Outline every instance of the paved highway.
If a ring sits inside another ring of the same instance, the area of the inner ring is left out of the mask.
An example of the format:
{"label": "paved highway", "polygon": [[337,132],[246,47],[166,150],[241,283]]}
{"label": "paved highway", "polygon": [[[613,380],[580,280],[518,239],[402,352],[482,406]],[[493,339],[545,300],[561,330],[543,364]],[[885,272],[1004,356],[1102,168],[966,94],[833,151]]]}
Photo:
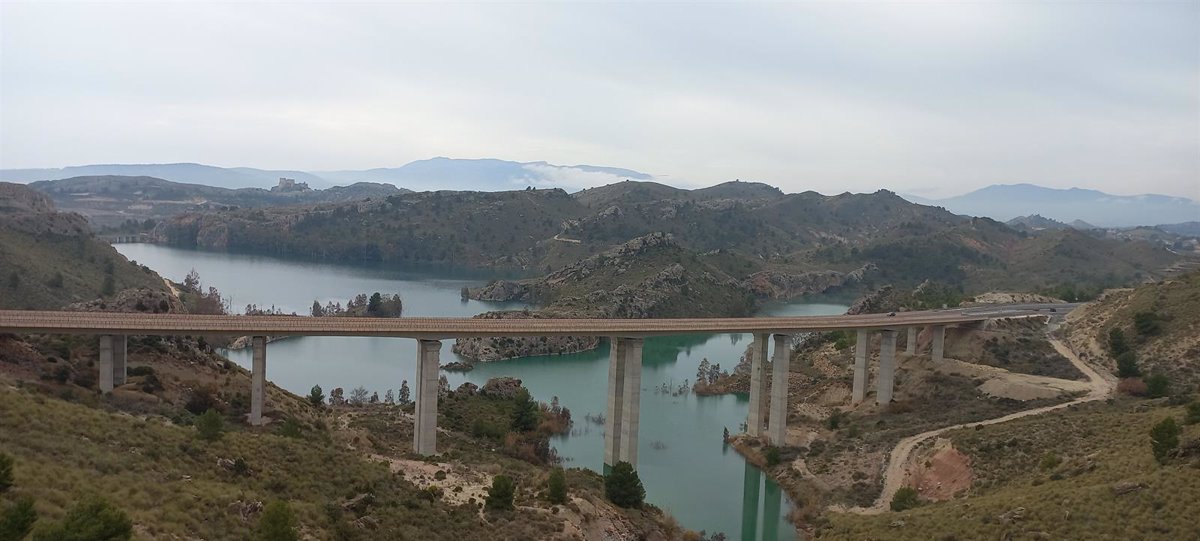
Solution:
{"label": "paved highway", "polygon": [[0,332],[13,333],[165,335],[357,336],[401,337],[423,339],[501,336],[607,336],[638,337],[700,333],[790,333],[855,329],[893,329],[914,326],[969,324],[997,318],[1037,315],[1068,312],[1074,305],[1055,304],[1039,305],[1024,304],[885,314],[785,317],[662,319],[492,319],[407,317],[399,318],[378,318],[161,314],[51,311],[0,311]]}

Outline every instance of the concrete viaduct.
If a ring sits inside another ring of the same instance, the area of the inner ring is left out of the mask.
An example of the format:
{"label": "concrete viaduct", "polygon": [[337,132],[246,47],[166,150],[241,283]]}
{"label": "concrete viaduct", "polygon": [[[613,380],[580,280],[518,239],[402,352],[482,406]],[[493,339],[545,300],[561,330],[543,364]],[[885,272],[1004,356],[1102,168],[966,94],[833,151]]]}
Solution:
{"label": "concrete viaduct", "polygon": [[[941,360],[946,326],[979,324],[990,319],[1026,316],[1068,305],[1017,305],[984,308],[831,316],[674,319],[569,319],[373,318],[159,314],[46,311],[0,311],[0,332],[26,334],[82,334],[99,336],[99,386],[104,393],[126,382],[127,335],[251,336],[253,349],[250,424],[263,424],[267,336],[360,336],[413,338],[419,342],[415,394],[414,451],[422,455],[435,455],[441,340],[461,337],[600,336],[611,340],[605,432],[605,464],[624,461],[637,465],[643,339],[654,336],[700,333],[752,333],[751,386],[747,433],[775,445],[783,445],[786,431],[788,378],[792,335],[807,332],[857,330],[852,400],[859,403],[866,398],[870,333],[880,332],[881,342],[876,399],[881,405],[891,402],[895,371],[897,332],[907,330],[907,353],[915,354],[917,331],[922,327],[932,328],[932,358]],[[768,375],[766,360],[770,352],[773,361]],[[768,376],[772,384],[768,398]]]}

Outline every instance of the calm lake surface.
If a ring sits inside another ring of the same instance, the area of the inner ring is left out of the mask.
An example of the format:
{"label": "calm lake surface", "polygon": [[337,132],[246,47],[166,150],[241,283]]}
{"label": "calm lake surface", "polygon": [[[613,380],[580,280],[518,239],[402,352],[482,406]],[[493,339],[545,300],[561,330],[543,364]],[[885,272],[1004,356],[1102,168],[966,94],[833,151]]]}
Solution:
{"label": "calm lake surface", "polygon": [[[722,442],[723,428],[738,433],[747,415],[747,395],[705,397],[667,392],[693,381],[702,358],[732,370],[752,338],[745,334],[663,336],[647,339],[644,345],[638,470],[647,491],[647,500],[672,514],[685,528],[723,532],[731,539],[791,540],[798,536],[785,518],[791,505],[779,487]],[[249,303],[307,315],[314,300],[345,302],[358,293],[397,293],[402,297],[406,316],[468,317],[488,310],[524,308],[524,304],[461,301],[460,288],[482,284],[494,276],[484,274],[355,267],[282,260],[263,256],[194,251],[147,244],[117,244],[118,251],[178,283],[194,268],[205,286],[217,287],[239,312]],[[482,386],[490,377],[507,376],[518,377],[537,399],[548,403],[554,396],[571,411],[575,424],[571,433],[551,440],[567,466],[603,470],[603,426],[589,422],[585,416],[605,413],[608,351],[606,342],[599,350],[569,355],[536,357],[478,364],[472,372],[446,372],[452,389],[467,381]],[[415,376],[417,342],[407,339],[346,337],[302,337],[269,344],[267,379],[290,391],[304,396],[315,383],[324,389],[364,387],[381,395]],[[844,314],[845,303],[788,303],[766,307],[763,316]],[[250,367],[250,351],[228,351],[228,357],[243,367]],[[443,341],[442,364],[459,359],[451,351],[452,341]]]}

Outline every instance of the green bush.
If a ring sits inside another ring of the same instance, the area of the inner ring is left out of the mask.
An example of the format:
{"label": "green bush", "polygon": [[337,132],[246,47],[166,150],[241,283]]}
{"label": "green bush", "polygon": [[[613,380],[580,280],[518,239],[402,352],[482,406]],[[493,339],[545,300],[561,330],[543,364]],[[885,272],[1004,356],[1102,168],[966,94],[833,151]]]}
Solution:
{"label": "green bush", "polygon": [[1155,425],[1150,431],[1152,451],[1156,459],[1160,463],[1165,463],[1169,456],[1178,446],[1181,429],[1173,417],[1167,417]]}
{"label": "green bush", "polygon": [[494,479],[485,501],[485,508],[493,510],[510,510],[514,508],[513,501],[515,490],[515,483],[512,478],[505,475],[497,475]]}
{"label": "green bush", "polygon": [[765,448],[763,453],[767,466],[772,467],[780,464],[782,460],[780,450],[778,447],[773,446],[769,446]]}
{"label": "green bush", "polygon": [[1161,331],[1160,317],[1155,312],[1139,312],[1134,314],[1134,326],[1139,336],[1143,338],[1159,334]]}
{"label": "green bush", "polygon": [[1184,424],[1195,424],[1200,423],[1200,401],[1194,401],[1187,405]]}
{"label": "green bush", "polygon": [[223,430],[223,419],[219,413],[214,409],[209,409],[203,414],[197,417],[194,422],[197,433],[200,438],[207,441],[214,441],[221,438]]}
{"label": "green bush", "polygon": [[38,517],[31,497],[21,497],[13,505],[5,506],[0,513],[0,541],[20,541],[29,533]]}
{"label": "green bush", "polygon": [[553,470],[550,475],[548,485],[548,500],[554,504],[565,504],[567,500],[567,491],[565,475],[563,468],[559,467]]}
{"label": "green bush", "polygon": [[293,418],[288,417],[281,425],[278,431],[279,435],[292,438],[299,438],[302,436],[300,423]]}
{"label": "green bush", "polygon": [[918,507],[921,503],[918,497],[917,491],[911,487],[902,487],[896,493],[890,503],[890,509],[897,512]]}
{"label": "green bush", "polygon": [[1040,468],[1044,470],[1052,469],[1058,466],[1062,461],[1058,455],[1052,452],[1046,452],[1043,456],[1040,463]]}
{"label": "green bush", "polygon": [[92,496],[81,500],[67,512],[62,521],[38,528],[33,535],[33,541],[122,541],[132,539],[132,520],[122,511],[101,498]]}
{"label": "green bush", "polygon": [[285,501],[277,500],[268,504],[264,509],[257,526],[254,537],[258,541],[296,541],[298,537],[296,519],[291,509]]}
{"label": "green bush", "polygon": [[0,453],[0,494],[6,491],[12,486],[14,481],[13,466],[13,461],[12,457],[4,453]]}
{"label": "green bush", "polygon": [[1111,353],[1115,358],[1130,350],[1124,334],[1120,328],[1114,328],[1109,331],[1108,344]]}
{"label": "green bush", "polygon": [[1127,350],[1117,356],[1116,360],[1118,375],[1121,378],[1137,377],[1140,373],[1137,364],[1136,353],[1131,350]]}
{"label": "green bush", "polygon": [[645,491],[639,477],[631,464],[627,462],[622,461],[614,465],[604,477],[605,494],[608,500],[620,507],[627,508],[640,508],[643,504],[645,496]]}
{"label": "green bush", "polygon": [[1159,373],[1151,376],[1145,380],[1147,387],[1147,396],[1151,398],[1159,398],[1168,396],[1170,388],[1170,383],[1168,377],[1164,374]]}
{"label": "green bush", "polygon": [[314,406],[320,406],[324,404],[325,398],[322,388],[318,385],[314,385],[310,391],[309,395],[307,397],[308,401]]}

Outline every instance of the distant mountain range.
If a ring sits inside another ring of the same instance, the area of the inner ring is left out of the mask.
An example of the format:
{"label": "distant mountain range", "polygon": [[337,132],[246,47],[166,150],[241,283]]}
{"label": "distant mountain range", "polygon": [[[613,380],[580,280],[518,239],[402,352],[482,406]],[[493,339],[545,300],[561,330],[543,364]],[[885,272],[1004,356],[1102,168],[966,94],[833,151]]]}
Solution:
{"label": "distant mountain range", "polygon": [[307,183],[315,189],[361,182],[386,183],[417,191],[462,190],[493,191],[519,189],[527,186],[542,187],[560,187],[571,191],[627,180],[651,180],[651,175],[627,169],[582,165],[563,166],[540,162],[517,162],[494,159],[456,159],[440,157],[408,163],[401,167],[376,169],[310,172],[291,170],[268,170],[242,167],[227,168],[191,163],[163,164],[115,164],[36,169],[0,169],[0,180],[21,183],[79,177],[118,176],[152,177],[175,182],[233,189],[244,188],[269,188],[276,185],[281,177]]}
{"label": "distant mountain range", "polygon": [[1035,215],[1070,224],[1080,221],[1100,227],[1124,227],[1178,223],[1200,220],[1200,203],[1186,198],[1157,195],[1118,196],[1094,190],[1074,188],[1068,189],[1047,188],[1029,184],[993,185],[959,196],[942,199],[929,199],[908,195],[902,196],[911,202],[942,207],[957,214],[990,217],[1004,222],[1020,217]]}

